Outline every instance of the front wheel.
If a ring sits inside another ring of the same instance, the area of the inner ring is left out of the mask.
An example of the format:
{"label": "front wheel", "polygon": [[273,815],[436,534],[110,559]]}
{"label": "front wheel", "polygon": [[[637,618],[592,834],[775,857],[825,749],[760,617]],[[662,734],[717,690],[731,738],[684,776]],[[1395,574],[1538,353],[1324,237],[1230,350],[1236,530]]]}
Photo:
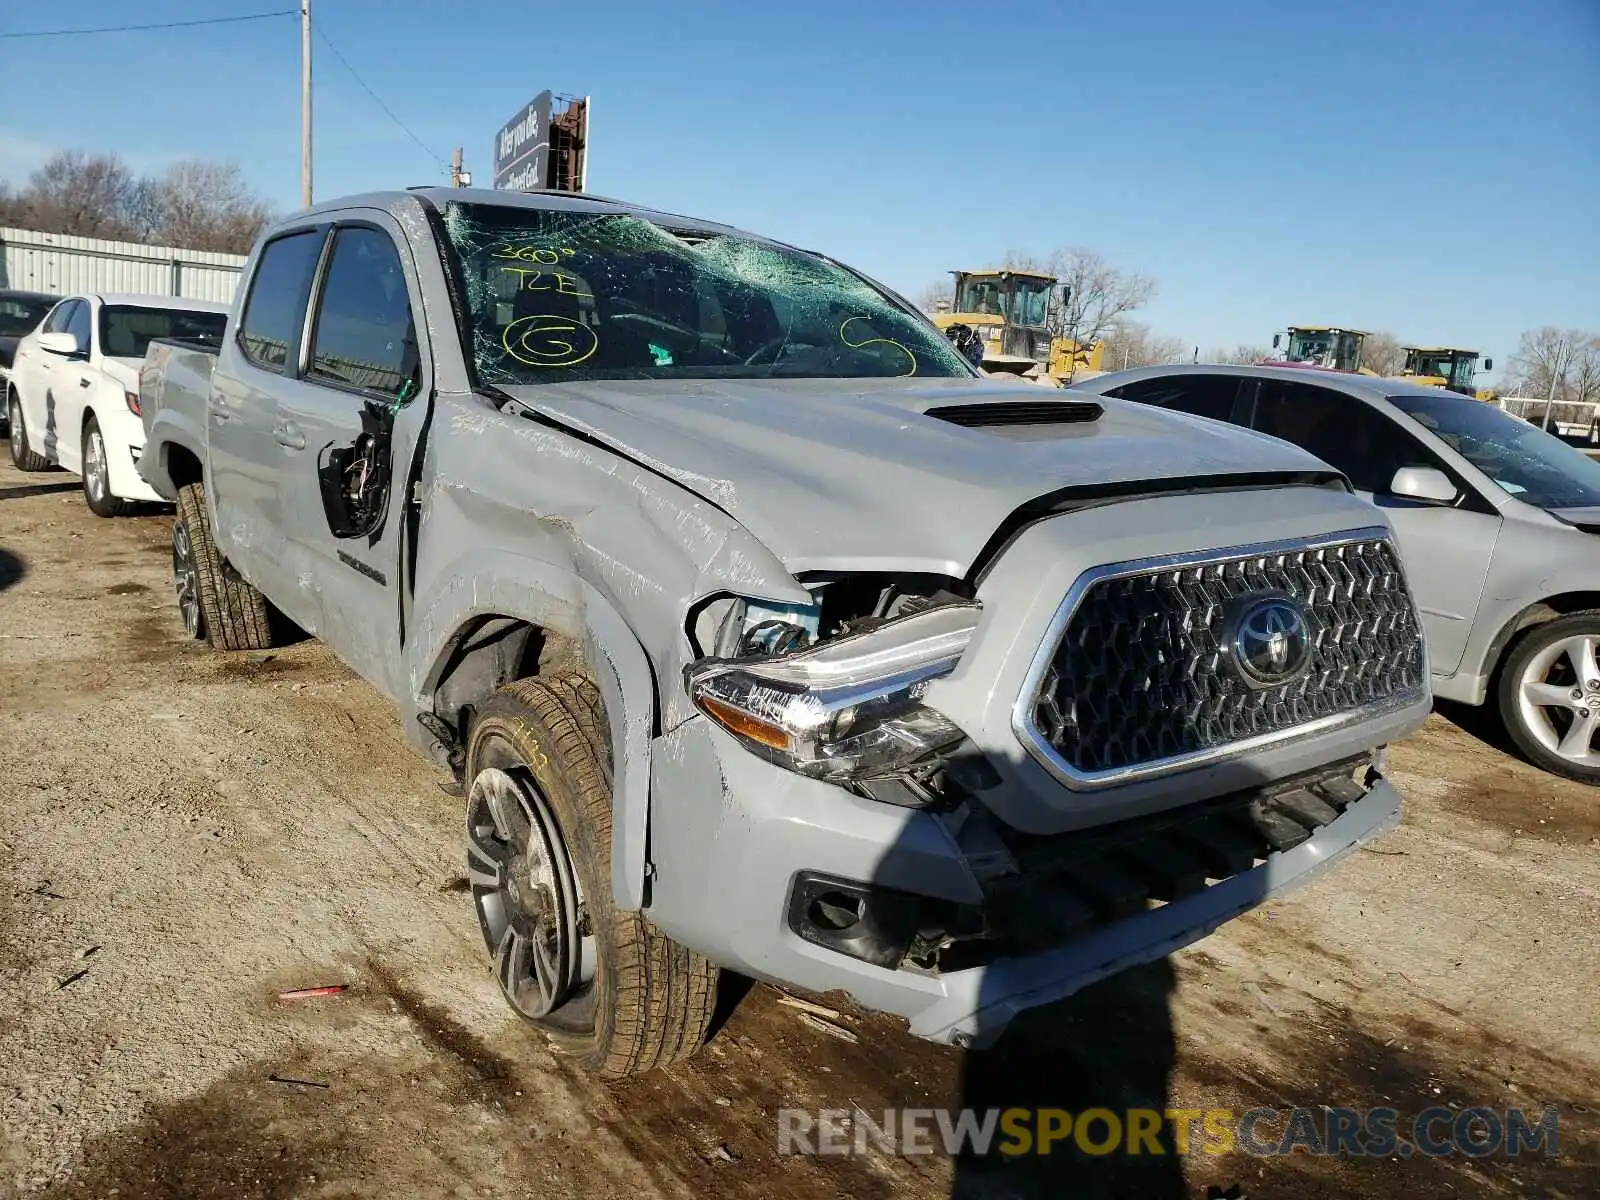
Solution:
{"label": "front wheel", "polygon": [[111,490],[108,456],[104,437],[95,418],[91,415],[85,425],[82,443],[82,484],[87,505],[94,514],[103,517],[114,517],[124,515],[133,509],[131,503],[114,495]]}
{"label": "front wheel", "polygon": [[1587,610],[1540,625],[1524,634],[1508,655],[1501,672],[1497,698],[1502,718],[1513,741],[1533,763],[1551,772],[1593,785],[1600,785],[1600,752],[1595,749],[1596,735],[1600,730],[1600,610]]}
{"label": "front wheel", "polygon": [[602,1077],[620,1078],[688,1057],[703,1040],[712,1018],[717,970],[708,961],[660,933],[638,913],[617,911],[612,898],[610,860],[612,798],[604,712],[593,684],[583,675],[566,674],[505,684],[488,698],[473,722],[467,753],[469,882],[479,922],[501,991],[513,1010],[544,1032],[553,1045]]}

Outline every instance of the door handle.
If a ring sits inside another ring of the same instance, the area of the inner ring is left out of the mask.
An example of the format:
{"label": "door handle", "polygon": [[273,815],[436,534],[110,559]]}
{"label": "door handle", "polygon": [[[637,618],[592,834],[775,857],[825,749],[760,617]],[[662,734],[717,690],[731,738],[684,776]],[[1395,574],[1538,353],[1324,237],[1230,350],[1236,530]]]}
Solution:
{"label": "door handle", "polygon": [[305,438],[300,428],[290,420],[274,428],[274,435],[278,443],[286,448],[293,450],[302,450],[305,446]]}
{"label": "door handle", "polygon": [[227,421],[231,415],[227,402],[223,397],[213,396],[210,402],[209,407],[213,419],[219,423]]}
{"label": "door handle", "polygon": [[87,388],[91,386],[91,379],[84,377],[80,377],[79,382],[79,386],[82,388]]}

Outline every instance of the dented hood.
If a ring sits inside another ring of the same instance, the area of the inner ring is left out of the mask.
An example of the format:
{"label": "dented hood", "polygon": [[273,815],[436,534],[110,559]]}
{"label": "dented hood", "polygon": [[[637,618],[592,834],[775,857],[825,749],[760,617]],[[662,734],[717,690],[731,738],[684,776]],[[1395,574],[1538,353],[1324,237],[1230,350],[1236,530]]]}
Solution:
{"label": "dented hood", "polygon": [[[1232,426],[1113,399],[979,380],[835,380],[627,381],[509,387],[502,390],[536,413],[631,457],[728,512],[795,571],[830,568],[919,571],[962,576],[1006,517],[1026,502],[1061,488],[1247,473],[1329,471],[1320,461],[1289,444]],[[1097,420],[1026,427],[970,428],[923,414],[945,405],[1008,404],[1074,399],[1098,401],[1105,410]]]}

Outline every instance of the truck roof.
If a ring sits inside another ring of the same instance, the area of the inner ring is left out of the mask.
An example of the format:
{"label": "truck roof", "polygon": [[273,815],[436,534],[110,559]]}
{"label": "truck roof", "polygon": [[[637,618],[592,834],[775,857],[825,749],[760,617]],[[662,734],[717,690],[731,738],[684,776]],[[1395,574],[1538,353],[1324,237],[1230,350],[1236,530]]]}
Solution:
{"label": "truck roof", "polygon": [[535,210],[625,214],[676,228],[715,234],[735,234],[742,238],[778,244],[775,240],[728,225],[666,212],[625,201],[600,196],[559,191],[518,191],[440,186],[421,186],[403,190],[382,191],[339,197],[287,216],[280,224],[317,214],[364,207],[385,209],[398,217],[419,198],[439,209],[452,202],[492,205]]}

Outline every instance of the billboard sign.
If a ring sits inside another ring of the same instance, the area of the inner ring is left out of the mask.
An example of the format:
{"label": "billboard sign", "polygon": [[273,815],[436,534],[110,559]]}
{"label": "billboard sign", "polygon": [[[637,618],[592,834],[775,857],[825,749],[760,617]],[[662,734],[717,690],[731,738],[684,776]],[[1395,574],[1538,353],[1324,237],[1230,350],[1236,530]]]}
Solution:
{"label": "billboard sign", "polygon": [[551,119],[552,93],[547,90],[540,93],[514,116],[497,134],[493,154],[493,187],[497,189],[517,190],[540,189],[547,187]]}

